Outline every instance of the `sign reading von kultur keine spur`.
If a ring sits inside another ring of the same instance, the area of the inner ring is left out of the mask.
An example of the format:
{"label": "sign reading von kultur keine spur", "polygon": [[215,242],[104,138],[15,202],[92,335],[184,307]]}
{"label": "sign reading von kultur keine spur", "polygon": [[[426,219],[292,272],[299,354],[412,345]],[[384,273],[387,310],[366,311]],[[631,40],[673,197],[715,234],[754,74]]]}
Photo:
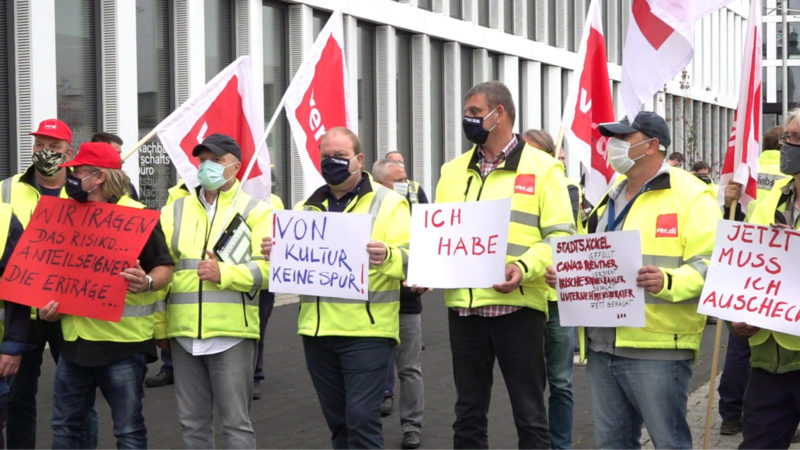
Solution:
{"label": "sign reading von kultur keine spur", "polygon": [[642,266],[640,234],[637,230],[553,238],[553,262],[557,276],[556,288],[561,326],[615,327],[620,326],[641,327],[645,325],[645,302],[643,289],[636,286],[637,272]]}
{"label": "sign reading von kultur keine spur", "polygon": [[458,203],[412,204],[408,273],[407,282],[409,286],[420,286],[436,288],[486,288],[505,281],[505,264],[510,218],[511,200],[507,198],[498,200]]}
{"label": "sign reading von kultur keine spur", "polygon": [[368,299],[368,283],[369,261],[366,248],[371,235],[372,215],[364,214],[277,210],[273,216],[273,234],[274,244],[270,254],[270,274],[269,290],[274,292],[364,300]]}
{"label": "sign reading von kultur keine spur", "polygon": [[744,322],[758,327],[800,336],[800,238],[800,231],[724,220],[719,220],[717,228],[715,245],[698,308],[699,313],[718,317],[733,322]]}

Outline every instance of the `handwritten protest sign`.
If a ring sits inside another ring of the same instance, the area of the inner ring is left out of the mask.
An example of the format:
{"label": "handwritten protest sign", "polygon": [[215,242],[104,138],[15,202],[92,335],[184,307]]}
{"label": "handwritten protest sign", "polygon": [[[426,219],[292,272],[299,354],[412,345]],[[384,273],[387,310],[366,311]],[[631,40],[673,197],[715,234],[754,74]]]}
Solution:
{"label": "handwritten protest sign", "polygon": [[123,310],[128,281],[119,275],[124,269],[135,266],[136,260],[159,219],[161,212],[120,206],[111,203],[89,202],[83,203],[43,195],[39,201],[30,221],[14,251],[0,282],[0,289],[4,299],[40,308],[53,299],[60,304],[57,312],[119,322]]}
{"label": "handwritten protest sign", "polygon": [[435,288],[486,288],[505,281],[505,261],[508,236],[511,199],[459,203],[416,204],[412,205],[408,275],[407,284]]}
{"label": "handwritten protest sign", "polygon": [[274,243],[270,256],[270,291],[275,292],[365,300],[368,298],[368,282],[369,260],[366,248],[371,236],[372,215],[362,214],[277,210],[273,216],[273,235]]}
{"label": "handwritten protest sign", "polygon": [[639,231],[614,232],[555,238],[553,242],[553,262],[557,275],[556,289],[558,298],[559,318],[562,326],[616,327],[621,326],[641,327],[645,325],[645,305],[643,289],[636,286],[637,271],[642,267],[641,246]]}
{"label": "handwritten protest sign", "polygon": [[699,313],[714,316],[734,322],[743,322],[763,328],[800,336],[800,256],[800,231],[722,220],[718,223],[715,245],[698,308]]}

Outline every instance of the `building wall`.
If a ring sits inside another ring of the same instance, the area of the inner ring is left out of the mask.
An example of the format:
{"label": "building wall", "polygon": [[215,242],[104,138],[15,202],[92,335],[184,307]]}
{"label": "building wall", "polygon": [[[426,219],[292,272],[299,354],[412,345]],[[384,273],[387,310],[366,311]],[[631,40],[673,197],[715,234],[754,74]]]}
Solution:
{"label": "building wall", "polygon": [[[0,43],[8,69],[0,83],[0,102],[6,106],[0,118],[0,175],[6,176],[29,166],[32,141],[29,134],[42,119],[59,115],[76,130],[75,147],[99,130],[117,132],[129,146],[141,139],[163,118],[238,55],[251,54],[264,105],[264,123],[270,119],[289,81],[334,7],[343,9],[347,65],[358,106],[358,129],[366,155],[367,166],[391,149],[405,154],[409,175],[433,192],[441,164],[469,147],[461,129],[463,94],[477,82],[498,78],[509,86],[517,105],[516,131],[541,127],[557,137],[563,106],[574,68],[588,0],[304,0],[289,2],[278,0],[10,0],[0,20],[5,41]],[[666,116],[674,136],[670,151],[683,152],[689,162],[704,159],[718,172],[731,125],[737,97],[747,3],[739,0],[707,17],[696,27],[695,60],[645,106]],[[152,207],[162,204],[175,176],[159,142],[151,138],[124,165]],[[285,117],[281,116],[267,141],[276,172],[275,191],[291,204],[301,199],[299,166]],[[620,105],[621,59],[631,0],[602,2],[614,104]]]}

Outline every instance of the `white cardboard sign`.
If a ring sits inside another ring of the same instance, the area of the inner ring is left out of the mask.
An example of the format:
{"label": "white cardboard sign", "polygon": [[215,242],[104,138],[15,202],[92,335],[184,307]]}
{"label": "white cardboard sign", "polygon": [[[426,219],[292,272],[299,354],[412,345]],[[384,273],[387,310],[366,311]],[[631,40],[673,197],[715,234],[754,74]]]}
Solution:
{"label": "white cardboard sign", "polygon": [[562,326],[615,327],[619,326],[640,327],[645,326],[645,302],[643,289],[636,286],[637,272],[642,266],[640,234],[638,230],[632,230],[553,238],[553,262],[557,275],[556,290],[558,299],[559,317]]}
{"label": "white cardboard sign", "polygon": [[274,243],[270,255],[270,274],[269,290],[273,292],[367,300],[369,263],[366,247],[371,235],[372,217],[366,214],[276,210],[273,217],[273,235]]}
{"label": "white cardboard sign", "polygon": [[505,281],[505,262],[509,229],[511,200],[507,199],[457,203],[412,204],[408,274],[407,284],[435,288],[486,288]]}
{"label": "white cardboard sign", "polygon": [[715,246],[698,307],[698,312],[734,322],[743,322],[763,328],[800,336],[800,231],[725,220],[719,220],[717,227]]}

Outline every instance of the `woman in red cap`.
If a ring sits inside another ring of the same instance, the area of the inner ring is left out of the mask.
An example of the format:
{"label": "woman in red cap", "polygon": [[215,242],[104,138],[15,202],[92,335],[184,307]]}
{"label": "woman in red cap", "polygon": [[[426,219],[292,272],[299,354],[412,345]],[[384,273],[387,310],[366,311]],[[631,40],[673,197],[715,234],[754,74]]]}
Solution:
{"label": "woman in red cap", "polygon": [[[172,278],[173,264],[161,226],[157,225],[147,241],[134,267],[126,268],[119,274],[129,282],[122,318],[118,323],[84,317],[58,314],[58,302],[52,301],[40,311],[40,317],[50,321],[61,320],[64,341],[55,376],[52,424],[53,432],[53,448],[80,448],[85,441],[85,419],[94,402],[94,394],[99,386],[111,409],[118,448],[147,448],[147,433],[142,412],[143,381],[147,371],[146,364],[156,360],[153,316],[158,302],[163,301],[166,290]],[[144,205],[131,199],[129,190],[130,180],[121,169],[120,154],[108,143],[84,143],[73,160],[61,165],[69,168],[66,187],[69,196],[78,201],[106,202],[134,208],[144,208]]]}

